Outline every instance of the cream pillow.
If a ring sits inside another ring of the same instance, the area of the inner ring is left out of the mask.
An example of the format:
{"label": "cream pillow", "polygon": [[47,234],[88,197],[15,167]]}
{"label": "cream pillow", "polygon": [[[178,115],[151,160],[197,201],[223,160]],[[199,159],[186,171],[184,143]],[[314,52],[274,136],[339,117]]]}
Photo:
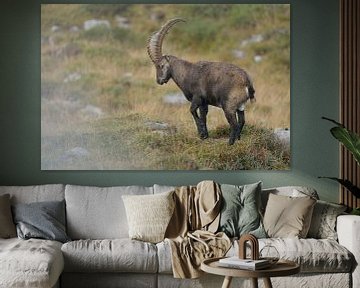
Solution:
{"label": "cream pillow", "polygon": [[292,197],[270,194],[266,208],[263,222],[265,230],[269,237],[288,238],[298,237],[301,238],[306,238],[309,228],[314,207],[316,200],[308,196],[304,197]]}
{"label": "cream pillow", "polygon": [[174,210],[175,204],[173,196],[174,191],[151,195],[126,195],[122,196],[126,212],[129,229],[129,238],[154,243],[161,242],[164,238],[165,233],[169,222],[172,216]]}

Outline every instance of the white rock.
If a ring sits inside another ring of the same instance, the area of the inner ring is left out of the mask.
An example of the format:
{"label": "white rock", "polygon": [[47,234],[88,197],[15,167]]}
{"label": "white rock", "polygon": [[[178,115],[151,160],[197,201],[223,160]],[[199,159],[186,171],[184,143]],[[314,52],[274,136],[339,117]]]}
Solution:
{"label": "white rock", "polygon": [[241,59],[245,58],[245,52],[240,50],[233,50],[232,53],[235,57]]}
{"label": "white rock", "polygon": [[119,28],[129,29],[131,25],[130,26],[130,22],[128,18],[117,15],[115,18],[116,23]]}
{"label": "white rock", "polygon": [[56,33],[54,32],[59,32],[60,30],[60,26],[56,25],[53,25],[51,28],[51,32]]}
{"label": "white rock", "polygon": [[254,61],[257,63],[261,62],[263,59],[264,58],[260,55],[255,55],[254,57]]}
{"label": "white rock", "polygon": [[171,93],[164,96],[163,97],[163,102],[167,104],[176,105],[180,105],[187,104],[188,102],[188,101],[182,93]]}
{"label": "white rock", "polygon": [[87,105],[80,111],[87,115],[93,117],[101,117],[103,114],[103,112],[101,108],[91,105]]}
{"label": "white rock", "polygon": [[108,20],[104,20],[92,19],[84,22],[84,30],[86,30],[87,31],[96,27],[102,26],[109,29],[111,28],[110,22]]}
{"label": "white rock", "polygon": [[80,73],[76,72],[69,74],[65,77],[64,82],[65,83],[74,82],[79,80],[83,77],[82,76]]}

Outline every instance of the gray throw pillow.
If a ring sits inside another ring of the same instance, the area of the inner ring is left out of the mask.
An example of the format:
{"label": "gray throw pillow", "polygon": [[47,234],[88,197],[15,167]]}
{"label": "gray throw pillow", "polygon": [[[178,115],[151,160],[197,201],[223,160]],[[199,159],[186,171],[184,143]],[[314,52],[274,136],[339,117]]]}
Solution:
{"label": "gray throw pillow", "polygon": [[16,237],[16,231],[12,216],[11,211],[10,197],[8,193],[4,195],[0,196],[0,238],[11,238]]}
{"label": "gray throw pillow", "polygon": [[65,221],[65,201],[50,201],[46,202],[36,202],[28,204],[17,204],[13,206],[13,213],[19,239],[20,238],[24,239],[37,238],[58,241],[63,243],[71,240],[66,234]]}
{"label": "gray throw pillow", "polygon": [[262,224],[260,213],[261,181],[257,183],[240,186],[221,184],[221,190],[223,199],[220,219],[219,231],[225,232],[230,237],[239,237],[244,234],[252,234],[258,238],[266,238],[266,234]]}
{"label": "gray throw pillow", "polygon": [[315,205],[313,212],[312,217],[310,228],[308,234],[308,238],[323,239],[328,239],[337,240],[336,221],[337,217],[345,212],[347,208],[346,206],[327,202],[318,200]]}

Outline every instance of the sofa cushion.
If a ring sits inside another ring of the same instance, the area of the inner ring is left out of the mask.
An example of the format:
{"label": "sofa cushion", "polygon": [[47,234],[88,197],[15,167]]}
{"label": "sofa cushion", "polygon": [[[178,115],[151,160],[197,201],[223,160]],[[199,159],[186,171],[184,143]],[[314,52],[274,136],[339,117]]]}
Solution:
{"label": "sofa cushion", "polygon": [[263,222],[265,230],[269,237],[281,237],[285,238],[292,237],[298,237],[305,238],[309,229],[313,210],[316,200],[308,196],[306,197],[292,197],[270,194],[266,208]]}
{"label": "sofa cushion", "polygon": [[282,187],[270,188],[262,190],[261,197],[262,211],[264,214],[267,203],[270,194],[293,197],[303,197],[310,196],[310,197],[315,199],[319,199],[319,197],[315,189],[309,187],[299,186],[284,186]]}
{"label": "sofa cushion", "polygon": [[10,197],[9,194],[5,194],[0,196],[0,238],[9,238],[16,237],[16,231],[11,211]]}
{"label": "sofa cushion", "polygon": [[347,208],[345,205],[341,205],[318,200],[315,204],[310,227],[307,237],[312,238],[320,239],[324,239],[329,238],[327,239],[337,240],[336,223],[337,217],[345,212]]}
{"label": "sofa cushion", "polygon": [[[260,250],[266,245],[275,247],[279,254],[280,258],[294,261],[300,265],[302,273],[347,273],[351,271],[355,262],[352,254],[344,247],[334,240],[326,239],[314,239],[284,238],[266,238],[262,239],[259,239],[259,248]],[[172,274],[171,255],[171,249],[168,241],[164,241],[157,244],[159,267],[159,273],[164,274]],[[239,248],[238,241],[234,241],[226,256],[233,256],[238,255]],[[247,250],[248,257],[250,257],[250,249]]]}
{"label": "sofa cushion", "polygon": [[24,240],[16,238],[10,239],[0,239],[0,287],[6,287],[21,288],[25,287],[29,288],[36,287],[52,287],[54,286],[63,270],[64,264],[63,256],[61,252],[61,243],[54,241],[36,239]]}
{"label": "sofa cushion", "polygon": [[63,253],[65,262],[65,272],[120,272],[143,273],[156,273],[158,267],[157,262],[157,256],[156,245],[149,243],[135,240],[125,239],[106,239],[102,240],[81,240],[68,242],[63,245],[61,249]]}
{"label": "sofa cushion", "polygon": [[250,233],[259,238],[265,238],[266,234],[262,224],[260,212],[261,181],[256,183],[240,186],[223,184],[221,185],[222,199],[222,204],[219,231],[225,232],[230,237],[239,237],[244,234]]}
{"label": "sofa cushion", "polygon": [[165,233],[170,220],[173,214],[175,205],[175,201],[173,197],[173,191],[152,195],[124,195],[123,198],[125,208],[129,227],[129,238],[154,243],[161,242],[164,238]]}
{"label": "sofa cushion", "polygon": [[55,240],[61,242],[69,241],[70,239],[66,234],[65,221],[66,223],[65,214],[65,200],[60,201],[53,201],[37,202],[25,204],[21,203],[15,204],[13,207],[14,220],[16,224],[17,231],[19,238],[26,239],[35,238],[51,240]]}
{"label": "sofa cushion", "polygon": [[45,201],[59,201],[64,200],[64,196],[65,186],[61,184],[49,184],[47,185],[21,186],[0,186],[0,195],[6,194],[10,194],[11,204],[22,203],[27,203]]}
{"label": "sofa cushion", "polygon": [[128,238],[128,227],[125,209],[122,199],[122,195],[140,195],[153,193],[153,187],[131,186],[105,187],[105,188],[86,186],[67,185],[65,189],[66,209],[68,234],[71,239],[105,239]]}

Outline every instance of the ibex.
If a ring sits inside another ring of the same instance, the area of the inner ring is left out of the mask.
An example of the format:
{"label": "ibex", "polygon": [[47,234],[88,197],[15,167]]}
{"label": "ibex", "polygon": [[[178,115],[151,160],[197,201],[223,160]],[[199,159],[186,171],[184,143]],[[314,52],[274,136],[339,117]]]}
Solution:
{"label": "ibex", "polygon": [[240,138],[241,131],[245,123],[244,106],[247,100],[255,101],[255,91],[250,78],[246,71],[234,65],[226,63],[202,61],[194,63],[189,62],[170,55],[162,55],[162,43],[167,32],[177,23],[186,21],[182,19],[176,18],[169,21],[165,24],[149,38],[147,48],[149,56],[156,68],[157,83],[162,85],[172,79],[182,91],[187,100],[191,102],[190,111],[195,121],[200,138],[204,139],[208,138],[208,131],[206,122],[206,118],[208,111],[208,105],[210,105],[222,108],[231,130],[229,141],[230,145],[234,144],[235,140]]}

